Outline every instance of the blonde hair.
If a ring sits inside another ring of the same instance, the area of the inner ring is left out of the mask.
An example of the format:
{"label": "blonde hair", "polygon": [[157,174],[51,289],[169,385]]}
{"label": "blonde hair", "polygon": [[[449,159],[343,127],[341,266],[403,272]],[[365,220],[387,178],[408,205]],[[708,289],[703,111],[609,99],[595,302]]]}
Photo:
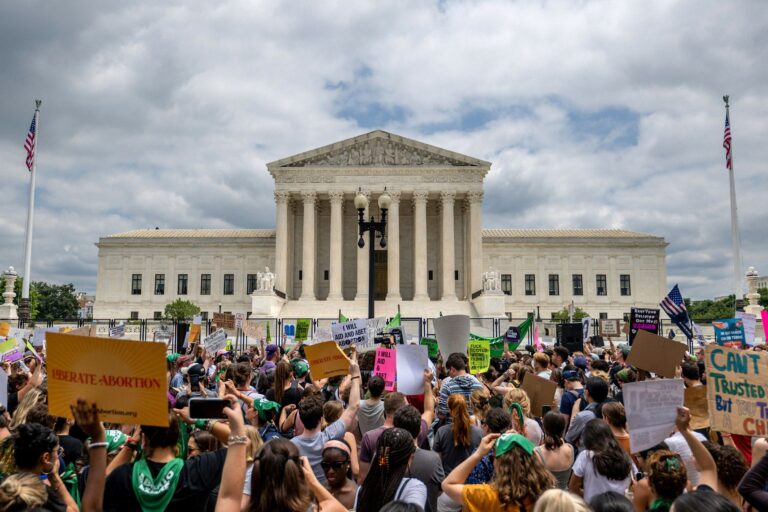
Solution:
{"label": "blonde hair", "polygon": [[261,437],[257,428],[251,425],[245,425],[246,435],[250,441],[246,449],[246,459],[248,463],[253,462],[264,443],[262,437]]}
{"label": "blonde hair", "polygon": [[548,355],[541,352],[538,352],[533,355],[533,361],[542,367],[546,369],[549,365],[550,359]]}
{"label": "blonde hair", "polygon": [[512,403],[519,403],[523,410],[525,416],[530,416],[531,410],[530,401],[526,391],[520,388],[512,388],[505,394],[503,401],[504,409],[508,411]]}
{"label": "blonde hair", "polygon": [[472,406],[474,415],[480,419],[485,419],[486,415],[490,412],[491,407],[489,401],[491,397],[489,391],[485,388],[472,390],[470,397],[470,402]]}
{"label": "blonde hair", "polygon": [[46,503],[47,499],[47,492],[45,486],[37,475],[29,473],[18,473],[9,476],[0,485],[0,510],[4,511],[12,508],[19,509],[23,506],[26,509],[40,507]]}
{"label": "blonde hair", "polygon": [[32,387],[21,400],[14,413],[8,428],[12,431],[16,429],[20,425],[26,423],[27,416],[34,406],[35,407],[38,403],[42,403],[46,401],[47,396],[40,387]]}
{"label": "blonde hair", "polygon": [[599,378],[605,382],[610,384],[610,377],[608,373],[604,371],[600,370],[592,370],[590,376]]}
{"label": "blonde hair", "polygon": [[549,489],[542,494],[536,502],[534,512],[588,512],[591,510],[581,497],[575,495],[560,489]]}

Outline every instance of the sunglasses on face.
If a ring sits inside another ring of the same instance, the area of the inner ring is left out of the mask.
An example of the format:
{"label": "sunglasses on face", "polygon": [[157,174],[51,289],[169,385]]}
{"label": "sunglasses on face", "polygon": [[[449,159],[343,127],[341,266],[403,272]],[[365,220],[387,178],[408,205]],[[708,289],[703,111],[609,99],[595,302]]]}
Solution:
{"label": "sunglasses on face", "polygon": [[337,462],[323,462],[325,461],[321,462],[321,467],[325,470],[331,469],[336,471],[342,469],[343,467],[349,463],[349,461]]}

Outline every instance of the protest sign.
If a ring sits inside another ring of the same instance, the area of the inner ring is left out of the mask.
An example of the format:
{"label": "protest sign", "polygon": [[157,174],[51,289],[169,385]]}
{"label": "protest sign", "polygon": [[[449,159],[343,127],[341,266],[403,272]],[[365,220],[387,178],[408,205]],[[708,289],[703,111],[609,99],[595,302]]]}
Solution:
{"label": "protest sign", "polygon": [[706,386],[686,387],[684,393],[684,406],[690,410],[691,420],[691,429],[695,430],[707,428],[710,426],[707,397],[707,390]]}
{"label": "protest sign", "polygon": [[7,410],[8,406],[8,375],[2,370],[0,370],[0,405],[4,406]]}
{"label": "protest sign", "polygon": [[208,336],[204,338],[202,343],[208,353],[215,354],[219,351],[225,348],[227,343],[227,335],[225,329],[219,329]]}
{"label": "protest sign", "polygon": [[[365,347],[373,347],[375,344],[375,339],[377,335],[382,334],[387,324],[386,317],[375,317],[367,320],[368,328],[368,339]],[[342,323],[350,320],[347,319],[340,323]]]}
{"label": "protest sign", "polygon": [[18,347],[15,339],[5,339],[0,342],[0,354],[5,353]]}
{"label": "protest sign", "polygon": [[284,331],[283,333],[285,337],[294,337],[296,332],[296,328],[295,324],[291,324],[287,323],[283,325]]}
{"label": "protest sign", "polygon": [[47,336],[47,365],[49,410],[52,415],[71,418],[70,405],[74,405],[79,397],[96,403],[100,420],[124,424],[138,424],[168,427],[168,406],[166,390],[166,346],[156,343],[138,343],[120,340],[112,340],[49,332]]}
{"label": "protest sign", "polygon": [[235,329],[235,315],[228,313],[213,313],[213,318],[212,323],[216,324],[217,328],[226,329]]}
{"label": "protest sign", "polygon": [[433,321],[436,337],[441,353],[446,360],[451,353],[466,353],[467,345],[469,339],[470,321],[469,316],[465,315],[448,315],[436,318]]}
{"label": "protest sign", "polygon": [[[503,342],[507,343],[508,349],[511,351],[516,351],[521,342],[520,333],[519,327],[515,326],[509,326],[505,333],[503,338]],[[503,345],[502,350],[503,352]]]}
{"label": "protest sign", "polygon": [[0,323],[0,337],[6,337],[11,327],[10,323],[5,322],[1,322],[3,323]]}
{"label": "protest sign", "polygon": [[124,324],[120,324],[109,328],[108,333],[109,331],[109,337],[112,338],[120,338],[124,337],[125,333],[125,326]]}
{"label": "protest sign", "polygon": [[45,343],[46,335],[47,332],[58,332],[56,328],[51,329],[44,327],[36,327],[33,333],[32,342],[33,346],[38,347],[43,347]]}
{"label": "protest sign", "polygon": [[60,333],[65,333],[71,335],[86,336],[90,336],[92,337],[96,335],[96,331],[95,326],[91,325],[85,325],[81,327],[74,329],[68,328],[66,327],[61,329]]}
{"label": "protest sign", "polygon": [[744,333],[744,340],[746,345],[750,346],[754,345],[757,317],[755,314],[745,313],[746,312],[736,311],[736,318],[741,319],[743,323]]}
{"label": "protest sign", "polygon": [[331,377],[347,375],[349,372],[349,360],[336,343],[332,341],[328,341],[304,346],[305,353],[310,369],[313,378],[318,380]]}
{"label": "protest sign", "polygon": [[646,331],[656,335],[659,335],[660,310],[651,308],[636,308],[632,307],[630,314],[629,343],[632,346],[639,331]]}
{"label": "protest sign", "polygon": [[192,323],[194,324],[201,325],[202,323],[202,315],[196,315],[192,317],[194,318],[193,319]]}
{"label": "protest sign", "polygon": [[397,376],[397,369],[396,354],[394,349],[389,349],[381,347],[376,349],[374,370],[373,374],[382,377],[385,383],[385,391],[393,391],[395,388],[395,384]]}
{"label": "protest sign", "polygon": [[428,350],[428,355],[429,359],[434,359],[438,357],[439,351],[437,340],[430,338],[423,337],[420,341],[420,345],[426,346]]}
{"label": "protest sign", "polygon": [[666,378],[675,378],[675,368],[680,365],[687,348],[686,344],[661,337],[641,329],[637,334],[636,338],[626,362],[631,366],[654,373]]}
{"label": "protest sign", "polygon": [[766,397],[766,376],[768,376],[768,355],[764,352],[749,352],[727,347],[711,344],[706,346],[707,395],[710,423],[713,430],[749,436],[763,436],[768,430],[768,409]]}
{"label": "protest sign", "polygon": [[236,329],[242,329],[243,323],[245,321],[246,317],[245,313],[235,313],[235,324],[234,324]]}
{"label": "protest sign", "polygon": [[368,323],[367,319],[359,319],[341,323],[332,324],[331,328],[335,341],[341,348],[345,348],[351,345],[357,345],[366,344],[368,340]]}
{"label": "protest sign", "polygon": [[473,374],[482,373],[487,371],[490,364],[490,342],[486,340],[470,340],[468,344],[469,372]]}
{"label": "protest sign", "polygon": [[717,345],[740,348],[744,345],[745,335],[743,321],[737,318],[731,319],[724,319],[712,322],[714,328]]}
{"label": "protest sign", "polygon": [[396,364],[397,390],[402,393],[408,395],[418,395],[424,393],[423,371],[429,367],[428,350],[426,346],[407,344],[396,347]]}
{"label": "protest sign", "polygon": [[554,398],[557,387],[556,383],[549,380],[530,373],[526,373],[521,387],[528,395],[531,406],[531,413],[536,416],[543,416],[543,406],[553,406]]}
{"label": "protest sign", "polygon": [[295,337],[295,341],[305,341],[308,339],[310,330],[311,323],[311,319],[305,318],[301,319],[297,319],[296,326]]}
{"label": "protest sign", "polygon": [[582,319],[582,325],[583,333],[582,340],[584,341],[589,340],[590,336],[590,329],[592,324],[592,320],[591,317],[586,317]]}
{"label": "protest sign", "polygon": [[242,329],[246,336],[255,338],[257,340],[261,340],[264,336],[264,321],[250,320],[246,320],[243,324]]}
{"label": "protest sign", "polygon": [[201,324],[195,324],[193,323],[190,327],[190,329],[187,334],[187,341],[190,343],[194,343],[200,341],[201,329]]}
{"label": "protest sign", "polygon": [[762,310],[761,312],[761,316],[762,324],[764,332],[764,339],[767,343],[768,341],[768,310]]}
{"label": "protest sign", "polygon": [[628,383],[624,384],[622,388],[630,438],[631,453],[635,453],[652,447],[660,443],[674,432],[677,413],[677,408],[684,405],[684,384],[682,379],[661,379]]}
{"label": "protest sign", "polygon": [[599,332],[600,336],[607,337],[616,337],[621,335],[621,331],[620,324],[619,320],[600,319],[599,324]]}
{"label": "protest sign", "polygon": [[314,331],[312,339],[312,343],[317,343],[327,341],[335,341],[331,330],[319,328]]}

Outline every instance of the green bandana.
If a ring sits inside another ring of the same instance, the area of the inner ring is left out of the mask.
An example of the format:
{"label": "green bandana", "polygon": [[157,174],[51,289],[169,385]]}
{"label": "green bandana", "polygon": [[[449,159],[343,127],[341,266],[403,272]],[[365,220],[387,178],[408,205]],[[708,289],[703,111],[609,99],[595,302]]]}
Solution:
{"label": "green bandana", "polygon": [[122,432],[117,430],[107,430],[106,433],[106,439],[108,443],[107,452],[108,454],[112,454],[116,452],[124,445],[128,438],[128,436]]}
{"label": "green bandana", "polygon": [[517,402],[512,402],[509,407],[510,416],[513,410],[517,411],[518,420],[520,428],[523,428],[524,424],[524,418],[525,418],[523,410],[522,405]]}
{"label": "green bandana", "polygon": [[185,422],[179,419],[178,422],[180,432],[179,439],[177,443],[177,457],[185,461],[187,457],[188,444],[188,440],[190,435],[190,426]]}
{"label": "green bandana", "polygon": [[144,512],[161,512],[165,510],[173,497],[177,486],[184,463],[183,459],[176,458],[166,463],[154,479],[146,461],[143,457],[134,464],[132,472],[132,484],[134,493],[141,507]]}
{"label": "green bandana", "polygon": [[262,422],[266,421],[266,417],[265,412],[272,409],[279,413],[281,408],[280,404],[276,402],[263,399],[258,399],[253,402],[253,407],[258,411],[259,417]]}
{"label": "green bandana", "polygon": [[65,470],[60,476],[67,490],[78,506],[78,508],[81,504],[79,490],[77,473],[74,464],[70,462],[67,466]]}
{"label": "green bandana", "polygon": [[519,434],[503,434],[497,439],[495,446],[495,456],[498,457],[511,450],[514,446],[518,446],[524,450],[528,455],[532,456],[534,451],[534,444],[525,437]]}

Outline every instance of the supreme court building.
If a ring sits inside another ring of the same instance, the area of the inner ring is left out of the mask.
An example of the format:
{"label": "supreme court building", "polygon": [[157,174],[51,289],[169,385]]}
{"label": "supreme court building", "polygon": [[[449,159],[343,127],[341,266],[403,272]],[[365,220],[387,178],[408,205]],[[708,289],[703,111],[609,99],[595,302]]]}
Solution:
{"label": "supreme court building", "polygon": [[276,229],[153,229],[129,231],[100,238],[98,276],[94,318],[151,318],[159,316],[167,304],[181,297],[198,305],[206,315],[218,311],[251,313],[255,316],[329,318],[341,311],[348,317],[366,317],[368,293],[368,247],[360,249],[354,198],[360,189],[369,199],[365,217],[381,218],[376,199],[386,190],[392,199],[387,218],[387,244],[384,249],[375,240],[374,289],[377,315],[392,316],[400,305],[403,316],[433,317],[442,314],[462,313],[475,317],[523,317],[538,307],[543,319],[573,302],[594,317],[622,318],[631,306],[656,307],[666,291],[665,239],[652,235],[617,229],[482,229],[483,182],[491,163],[379,130],[269,163],[267,167],[275,182]]}

